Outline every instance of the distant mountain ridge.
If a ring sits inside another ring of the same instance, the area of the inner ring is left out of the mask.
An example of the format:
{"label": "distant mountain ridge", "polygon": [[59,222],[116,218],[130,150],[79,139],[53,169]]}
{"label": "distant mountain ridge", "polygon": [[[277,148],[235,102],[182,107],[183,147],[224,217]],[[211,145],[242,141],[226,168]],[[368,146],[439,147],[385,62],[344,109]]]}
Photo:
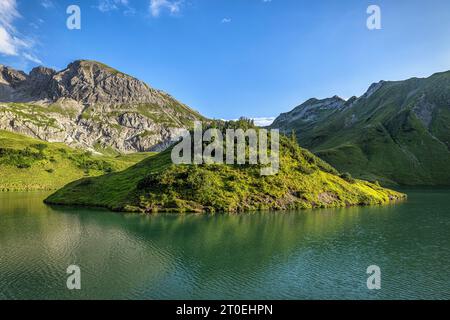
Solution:
{"label": "distant mountain ridge", "polygon": [[100,151],[109,150],[128,152],[156,150],[164,149],[169,143],[178,137],[181,129],[190,127],[194,121],[205,119],[201,115],[162,91],[154,89],[137,79],[96,61],[79,60],[69,64],[67,68],[58,72],[52,69],[44,67],[34,68],[29,74],[0,65],[0,129],[13,131],[51,142],[60,142]]}
{"label": "distant mountain ridge", "polygon": [[301,146],[309,149],[341,171],[347,171],[359,178],[371,180],[378,180],[387,184],[420,185],[450,185],[450,71],[435,74],[427,78],[414,78],[402,81],[382,81],[372,84],[364,95],[346,100],[336,97],[324,99],[311,99],[290,111],[279,116],[271,126],[289,134],[294,130]]}

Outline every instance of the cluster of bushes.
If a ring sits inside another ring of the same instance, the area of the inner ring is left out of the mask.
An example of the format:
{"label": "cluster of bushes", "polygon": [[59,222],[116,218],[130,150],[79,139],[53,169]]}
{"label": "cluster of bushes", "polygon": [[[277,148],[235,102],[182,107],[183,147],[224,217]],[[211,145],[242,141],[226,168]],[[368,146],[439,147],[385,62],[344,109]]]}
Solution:
{"label": "cluster of bushes", "polygon": [[297,165],[297,170],[303,174],[308,175],[313,174],[315,171],[312,167],[303,165],[299,165],[298,167]]}
{"label": "cluster of bushes", "polygon": [[[45,162],[56,163],[57,161],[54,154],[51,153],[47,150],[49,145],[42,143],[38,143],[26,147],[22,149],[0,148],[0,164],[4,165],[13,166],[20,169],[27,169],[39,162]],[[101,171],[105,173],[110,173],[115,171],[112,163],[101,159],[95,159],[90,152],[79,153],[71,152],[64,148],[60,148],[56,151],[63,157],[71,161],[79,168],[84,170],[87,175],[92,170]],[[54,168],[49,168],[44,170],[49,173],[54,173]]]}
{"label": "cluster of bushes", "polygon": [[343,173],[339,175],[340,177],[341,178],[346,181],[350,183],[355,183],[356,181],[352,176],[350,173],[346,172],[344,173]]}
{"label": "cluster of bushes", "polygon": [[159,174],[150,174],[138,182],[137,188],[141,190],[162,191],[166,193],[175,193],[180,196],[189,198],[193,200],[200,195],[204,196],[208,194],[211,189],[217,184],[216,177],[208,170],[204,170],[204,165],[194,166],[172,166],[167,170]]}
{"label": "cluster of bushes", "polygon": [[237,200],[239,192],[232,187],[226,188],[227,193],[233,191],[233,193],[225,194],[224,189],[224,184],[229,180],[233,183],[233,173],[235,170],[228,171],[227,166],[217,165],[194,165],[190,166],[172,166],[160,173],[156,174],[151,174],[142,179],[137,185],[138,193],[145,195],[141,200],[140,206],[146,208],[146,210],[158,210],[162,208],[171,208],[176,211],[196,211],[197,208],[201,211],[229,211],[229,208],[238,206]]}
{"label": "cluster of bushes", "polygon": [[92,152],[86,152],[79,154],[73,154],[68,157],[72,162],[76,164],[77,167],[84,170],[87,176],[91,170],[103,171],[105,173],[109,173],[114,172],[114,168],[111,163],[104,160],[92,158]]}
{"label": "cluster of bushes", "polygon": [[293,132],[290,137],[284,136],[280,136],[280,149],[284,149],[293,158],[301,162],[303,158],[309,166],[305,165],[302,165],[297,168],[299,171],[305,174],[311,174],[318,169],[325,172],[332,174],[337,175],[339,174],[337,170],[326,162],[319,158],[309,151],[305,149],[300,148],[298,144],[296,139],[295,132]]}
{"label": "cluster of bushes", "polygon": [[[296,194],[301,186],[300,181],[304,178],[298,174],[311,175],[319,170],[332,174],[339,175],[337,170],[308,151],[299,147],[295,138],[280,135],[280,154],[285,164],[278,175],[265,177],[261,177],[259,171],[260,165],[208,165],[172,166],[160,172],[153,172],[140,180],[137,184],[137,194],[141,194],[139,207],[149,211],[157,211],[164,208],[182,211],[190,211],[200,206],[202,210],[233,211],[255,209],[256,204],[272,208],[291,206],[305,206],[308,201],[303,194],[291,203],[290,194]],[[230,122],[215,124],[221,131],[233,127],[248,129],[254,126],[252,122],[247,119],[242,119],[236,122]],[[349,182],[353,183],[356,181],[347,173],[339,176]],[[312,178],[310,185],[312,188],[315,180]]]}
{"label": "cluster of bushes", "polygon": [[142,190],[151,190],[159,187],[160,186],[159,181],[160,181],[159,176],[158,174],[150,174],[139,181],[137,185],[137,189]]}
{"label": "cluster of bushes", "polygon": [[21,150],[5,148],[0,148],[0,163],[6,165],[14,166],[20,169],[24,169],[29,168],[36,162],[48,159],[43,151],[48,147],[44,144],[38,144]]}
{"label": "cluster of bushes", "polygon": [[318,157],[314,156],[312,153],[304,149],[301,149],[302,154],[303,158],[305,158],[308,163],[315,166],[319,169],[323,171],[331,174],[338,175],[339,173],[336,169]]}

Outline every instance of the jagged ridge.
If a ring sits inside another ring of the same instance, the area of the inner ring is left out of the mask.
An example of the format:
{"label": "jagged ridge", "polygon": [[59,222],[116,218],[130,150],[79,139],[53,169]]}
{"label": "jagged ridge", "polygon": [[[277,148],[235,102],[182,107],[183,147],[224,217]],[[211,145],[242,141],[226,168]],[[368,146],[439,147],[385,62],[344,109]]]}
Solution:
{"label": "jagged ridge", "polygon": [[34,68],[29,74],[0,65],[0,129],[17,132],[48,141],[65,143],[101,151],[108,149],[124,152],[159,150],[163,149],[172,141],[178,137],[182,128],[189,128],[195,120],[204,119],[201,115],[162,91],[154,89],[143,82],[103,64],[93,61],[80,60],[69,64],[67,68],[58,72],[50,68],[40,67]]}
{"label": "jagged ridge", "polygon": [[403,81],[382,81],[372,84],[366,93],[360,97],[353,97],[347,101],[336,97],[323,100],[312,99],[289,112],[278,117],[271,127],[287,132],[296,131],[299,143],[309,149],[341,171],[347,171],[362,179],[375,180],[388,184],[421,185],[450,185],[450,125],[450,72],[442,72],[423,79],[414,78]]}

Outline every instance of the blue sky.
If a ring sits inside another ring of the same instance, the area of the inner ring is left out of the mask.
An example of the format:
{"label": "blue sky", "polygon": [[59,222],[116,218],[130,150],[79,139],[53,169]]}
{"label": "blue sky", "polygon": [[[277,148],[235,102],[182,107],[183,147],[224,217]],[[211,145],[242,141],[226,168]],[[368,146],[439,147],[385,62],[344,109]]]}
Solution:
{"label": "blue sky", "polygon": [[[77,59],[91,59],[100,61],[145,81],[153,87],[164,90],[209,117],[231,119],[241,116],[254,117],[271,117],[287,111],[311,97],[322,98],[337,95],[346,98],[363,93],[371,83],[381,80],[399,80],[415,76],[422,77],[436,72],[450,69],[450,0],[392,0],[388,1],[340,0],[305,1],[297,0],[150,0],[0,0],[0,63],[28,71],[39,63],[61,70],[70,62]],[[67,30],[66,25],[66,9],[71,3],[81,7],[81,30]],[[382,30],[370,30],[366,27],[367,7],[371,4],[380,5]]]}

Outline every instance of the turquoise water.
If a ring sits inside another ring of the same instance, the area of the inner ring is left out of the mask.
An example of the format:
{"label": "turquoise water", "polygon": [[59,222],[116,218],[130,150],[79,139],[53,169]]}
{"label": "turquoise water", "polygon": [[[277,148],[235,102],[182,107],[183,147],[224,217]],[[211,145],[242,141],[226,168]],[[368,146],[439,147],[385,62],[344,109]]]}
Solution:
{"label": "turquoise water", "polygon": [[[401,204],[379,207],[236,215],[188,216],[164,215],[150,217],[79,208],[51,207],[42,204],[45,193],[0,193],[0,299],[262,299],[450,299],[450,190],[409,190],[409,200]],[[66,267],[74,264],[81,268],[81,291],[71,291],[66,288]],[[381,290],[375,291],[368,290],[366,268],[372,264],[381,267]]]}

